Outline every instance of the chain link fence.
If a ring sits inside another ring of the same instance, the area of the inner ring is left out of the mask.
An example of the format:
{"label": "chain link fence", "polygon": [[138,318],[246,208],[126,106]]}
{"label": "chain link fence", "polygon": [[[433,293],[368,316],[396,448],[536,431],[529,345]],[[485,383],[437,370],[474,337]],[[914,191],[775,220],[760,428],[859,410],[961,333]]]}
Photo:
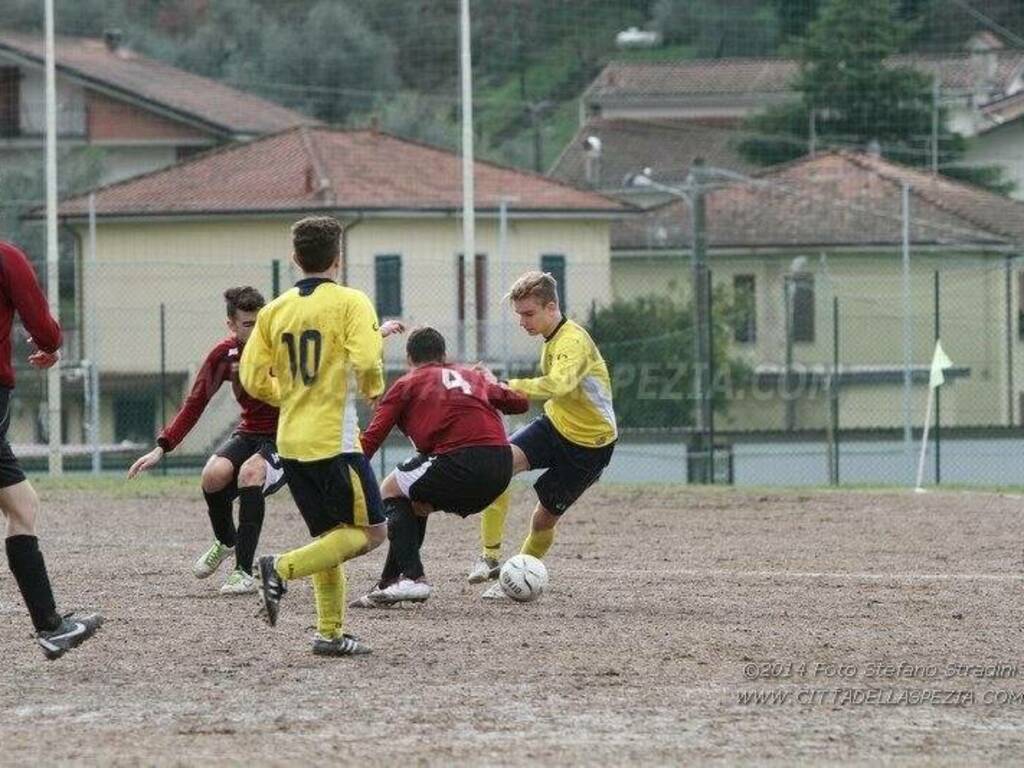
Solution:
{"label": "chain link fence", "polygon": [[[502,296],[517,275],[536,268],[556,275],[567,315],[588,327],[610,365],[621,438],[605,478],[616,482],[712,482],[748,485],[915,484],[927,411],[932,427],[924,452],[925,481],[984,485],[1024,483],[1016,456],[1024,413],[1023,208],[1019,143],[1015,136],[1024,48],[1024,12],[1003,3],[988,17],[915,3],[867,22],[851,0],[807,4],[667,2],[472,2],[470,23],[475,201],[473,259],[464,259],[462,115],[458,4],[384,0],[370,4],[309,0],[284,6],[243,0],[230,4],[170,4],[156,15],[137,2],[58,8],[58,39],[59,307],[66,338],[61,368],[63,453],[68,469],[122,470],[175,413],[208,349],[225,333],[222,293],[228,287],[251,284],[270,298],[295,282],[287,226],[306,212],[330,212],[346,223],[344,282],[369,294],[382,317],[438,327],[455,359],[485,362],[504,375],[535,372],[540,344],[522,331]],[[28,251],[44,284],[42,66],[37,3],[16,1],[0,34],[0,234]],[[14,350],[18,378],[9,437],[31,468],[46,467],[46,377],[24,365],[31,348],[19,329]],[[234,424],[238,410],[227,386],[167,464],[171,471],[196,469]],[[856,44],[843,52],[880,87],[830,88],[797,76],[803,66],[829,72],[829,24]],[[941,389],[928,386],[937,339],[954,362]],[[384,352],[391,378],[403,371],[403,343],[390,338]],[[381,466],[407,449],[399,437],[387,445]],[[95,192],[95,236],[88,224],[86,193]],[[707,272],[709,290],[694,292],[694,275]]]}

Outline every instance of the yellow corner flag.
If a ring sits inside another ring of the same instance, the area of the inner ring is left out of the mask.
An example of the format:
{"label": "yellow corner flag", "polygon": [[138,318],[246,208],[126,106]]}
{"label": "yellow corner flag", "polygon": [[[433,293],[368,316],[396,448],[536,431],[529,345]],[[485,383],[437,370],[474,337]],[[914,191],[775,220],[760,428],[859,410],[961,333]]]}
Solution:
{"label": "yellow corner flag", "polygon": [[942,385],[945,381],[944,370],[953,366],[953,362],[946,354],[942,348],[941,341],[937,340],[931,365],[929,384],[930,388],[934,389]]}

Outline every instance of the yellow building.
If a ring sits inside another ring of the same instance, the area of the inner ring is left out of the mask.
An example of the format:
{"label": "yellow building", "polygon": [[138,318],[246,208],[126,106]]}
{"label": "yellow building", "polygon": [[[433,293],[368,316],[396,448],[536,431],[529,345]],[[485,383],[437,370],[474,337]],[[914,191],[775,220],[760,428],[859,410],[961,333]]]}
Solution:
{"label": "yellow building", "polygon": [[[461,159],[451,152],[377,132],[301,128],[203,154],[170,168],[96,190],[95,261],[90,257],[87,195],[62,204],[60,218],[75,231],[78,255],[80,332],[76,355],[99,364],[103,442],[151,442],[162,415],[170,419],[203,356],[224,333],[223,289],[249,283],[269,296],[288,287],[298,274],[290,262],[290,223],[313,212],[335,215],[346,225],[344,281],[369,293],[382,317],[399,317],[411,324],[433,324],[447,336],[451,356],[485,360],[495,365],[536,364],[537,344],[516,327],[514,316],[501,304],[509,283],[524,270],[542,268],[557,274],[570,316],[585,317],[591,306],[611,299],[610,223],[630,210],[618,201],[539,176],[482,162],[476,163],[476,251],[471,284],[462,264]],[[182,450],[204,451],[232,425],[238,411],[226,387]],[[401,368],[405,356],[401,340],[386,344],[388,367]],[[67,410],[68,422],[80,425],[81,400],[71,396]],[[473,284],[475,302],[466,302],[465,286]],[[165,399],[159,401],[162,370]],[[68,439],[77,443],[74,426]]]}
{"label": "yellow building", "polygon": [[[929,365],[935,342],[935,273],[939,271],[940,333],[945,350],[956,363],[942,397],[942,423],[961,427],[1021,425],[1024,394],[1024,264],[1017,261],[1024,236],[1024,204],[949,179],[901,166],[867,153],[830,152],[767,170],[745,182],[715,180],[706,195],[708,262],[720,307],[731,300],[739,305],[727,323],[730,354],[744,361],[753,374],[749,381],[718,381],[728,402],[716,419],[718,428],[738,430],[821,430],[830,419],[826,388],[834,357],[833,299],[838,301],[838,345],[841,428],[898,428],[904,424],[904,362],[909,359],[912,379],[909,413],[916,426],[924,413]],[[660,292],[688,302],[691,282],[692,221],[688,202],[681,199],[615,225],[613,232],[612,293],[620,299]],[[908,295],[904,289],[904,221],[910,274]],[[796,398],[783,397],[787,370]]]}

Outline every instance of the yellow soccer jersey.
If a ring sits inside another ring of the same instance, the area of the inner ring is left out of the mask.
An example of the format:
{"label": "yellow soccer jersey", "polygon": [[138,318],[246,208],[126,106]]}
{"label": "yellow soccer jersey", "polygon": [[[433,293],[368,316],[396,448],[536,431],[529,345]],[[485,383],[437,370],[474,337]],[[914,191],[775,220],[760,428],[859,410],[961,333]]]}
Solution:
{"label": "yellow soccer jersey", "polygon": [[241,385],[253,396],[280,408],[276,447],[283,458],[311,461],[333,457],[343,452],[360,452],[355,407],[350,407],[350,374],[358,391],[367,398],[379,397],[384,388],[381,337],[375,311],[367,295],[325,279],[307,278],[260,310],[252,333],[244,348],[240,366]]}
{"label": "yellow soccer jersey", "polygon": [[585,329],[573,321],[564,318],[553,333],[545,339],[541,355],[541,377],[527,379],[511,379],[508,387],[527,395],[530,399],[545,399],[544,411],[558,432],[569,441],[585,447],[603,447],[617,438],[617,427],[612,398],[610,378],[606,365],[596,345]]}

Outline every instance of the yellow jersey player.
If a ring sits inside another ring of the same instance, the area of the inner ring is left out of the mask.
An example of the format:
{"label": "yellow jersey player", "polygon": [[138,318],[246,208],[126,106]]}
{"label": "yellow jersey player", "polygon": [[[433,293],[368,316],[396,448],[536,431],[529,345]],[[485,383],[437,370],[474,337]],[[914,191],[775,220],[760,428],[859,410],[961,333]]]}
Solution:
{"label": "yellow jersey player", "polygon": [[276,442],[290,491],[314,541],[304,547],[281,554],[260,557],[257,564],[265,619],[274,626],[288,580],[312,576],[317,614],[317,632],[312,646],[315,654],[341,656],[369,653],[369,647],[343,631],[346,579],[342,563],[376,548],[388,533],[376,479],[360,447],[354,408],[347,407],[355,392],[349,391],[350,375],[362,396],[374,402],[384,390],[381,336],[375,311],[367,295],[334,282],[340,265],[340,224],[332,217],[310,217],[292,225],[294,260],[305,275],[294,287],[262,309],[243,353],[240,369],[241,385],[252,395],[280,408]]}
{"label": "yellow jersey player", "polygon": [[[610,379],[605,362],[587,330],[563,315],[558,302],[556,280],[549,274],[535,271],[524,274],[513,284],[508,296],[523,328],[529,335],[543,337],[539,377],[508,380],[508,388],[544,403],[544,414],[511,436],[515,473],[535,469],[546,469],[534,485],[539,500],[532,516],[530,531],[520,552],[542,559],[554,541],[554,530],[562,515],[600,475],[611,459],[617,434]],[[497,577],[499,548],[509,501],[508,490],[483,513],[480,533],[485,550],[470,575],[471,583]],[[497,599],[506,598],[498,581],[482,597]]]}

